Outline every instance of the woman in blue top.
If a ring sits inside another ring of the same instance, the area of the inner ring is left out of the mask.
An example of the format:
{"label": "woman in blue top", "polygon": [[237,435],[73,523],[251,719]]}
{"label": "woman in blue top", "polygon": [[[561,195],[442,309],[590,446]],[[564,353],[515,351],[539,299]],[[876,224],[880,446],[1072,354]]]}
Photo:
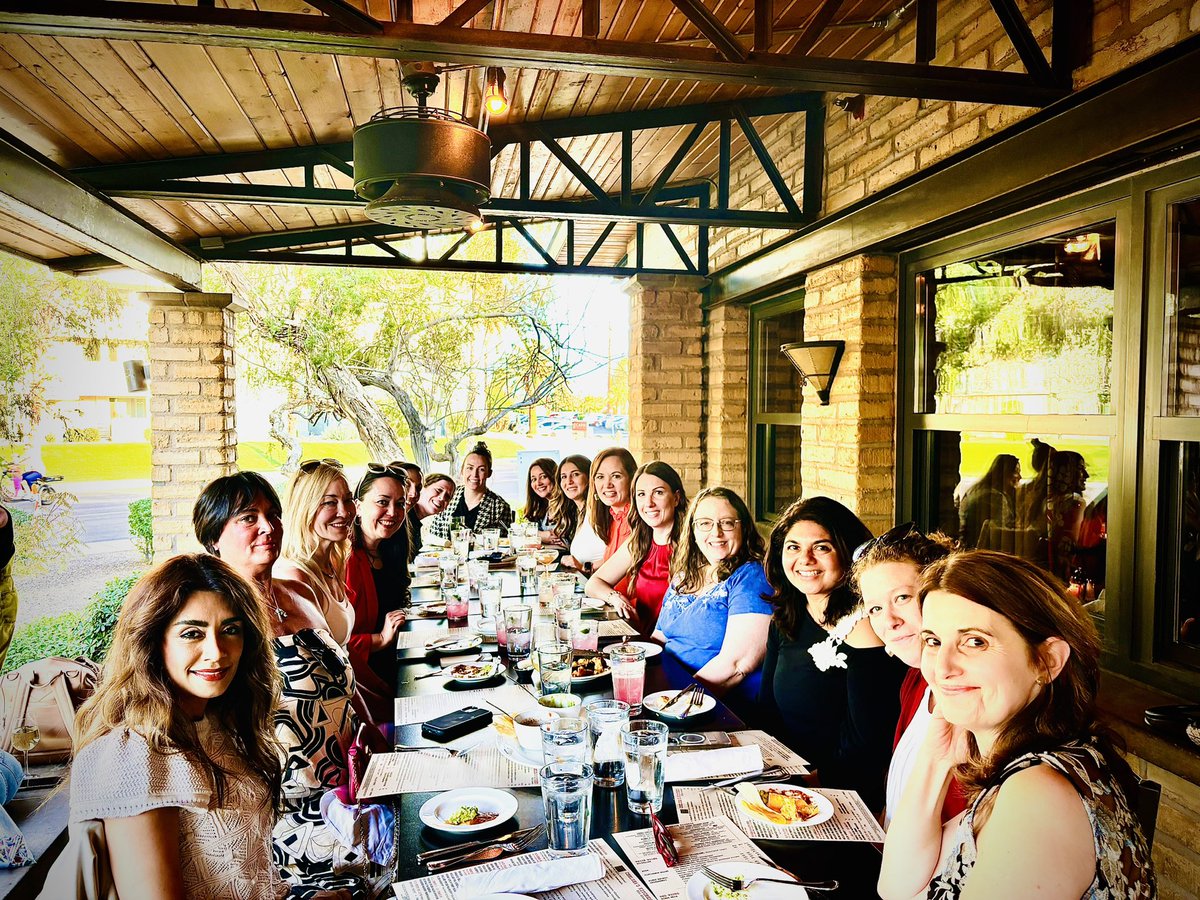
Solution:
{"label": "woman in blue top", "polygon": [[672,561],[672,583],[665,596],[654,637],[665,644],[666,650],[697,671],[694,678],[720,696],[735,688],[745,697],[756,698],[772,611],[768,598],[773,592],[763,571],[764,543],[742,498],[726,487],[703,489],[688,513],[685,527]]}

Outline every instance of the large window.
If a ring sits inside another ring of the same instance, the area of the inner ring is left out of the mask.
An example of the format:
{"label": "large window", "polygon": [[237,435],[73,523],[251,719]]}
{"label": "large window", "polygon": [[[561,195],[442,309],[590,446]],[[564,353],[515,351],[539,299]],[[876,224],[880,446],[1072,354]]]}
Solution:
{"label": "large window", "polygon": [[803,295],[792,295],[781,299],[767,302],[751,308],[751,345],[750,418],[752,511],[758,521],[767,521],[775,517],[802,492],[801,473],[802,450],[801,433],[802,384],[793,366],[779,351],[782,344],[803,340]]}

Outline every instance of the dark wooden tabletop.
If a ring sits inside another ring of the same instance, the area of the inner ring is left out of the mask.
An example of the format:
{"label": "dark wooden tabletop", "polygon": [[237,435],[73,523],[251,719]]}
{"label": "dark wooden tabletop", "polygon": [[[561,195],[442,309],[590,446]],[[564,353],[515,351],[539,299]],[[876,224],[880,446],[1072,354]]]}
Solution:
{"label": "dark wooden tabletop", "polygon": [[[805,880],[839,880],[839,891],[818,896],[846,898],[874,898],[881,858],[878,847],[863,842],[801,841],[757,841],[761,849],[777,863]],[[398,849],[396,879],[400,881],[426,876],[429,871],[415,860],[418,852],[462,842],[463,838],[443,834],[423,826],[418,817],[419,808],[438,792],[400,794],[396,799]],[[650,827],[648,818],[629,811],[624,787],[613,789],[596,788],[593,795],[592,838],[603,837],[620,853],[615,842],[608,837],[613,833]],[[428,657],[420,650],[401,651],[396,690],[398,697],[436,694],[460,689],[440,678],[416,678],[436,669],[437,657]],[[484,839],[545,822],[539,788],[509,788],[519,803],[516,817],[491,831],[470,835],[471,839]],[[645,693],[687,687],[693,673],[667,652],[647,661]],[[721,702],[703,719],[689,721],[686,731],[733,731],[747,728],[746,723]],[[425,744],[418,723],[399,727],[393,735],[397,744]],[[574,689],[585,698],[612,696],[610,679],[605,678]],[[671,785],[667,785],[660,819],[667,824],[678,822]],[[410,619],[404,628],[413,630],[445,628],[445,619]],[[515,574],[505,573],[505,595],[516,594]],[[424,587],[413,591],[416,601],[429,598],[437,589]],[[501,676],[471,689],[504,684]],[[535,850],[546,847],[544,835],[528,849]],[[668,723],[673,731],[684,730],[679,723]],[[513,672],[509,669],[503,677],[513,679]]]}

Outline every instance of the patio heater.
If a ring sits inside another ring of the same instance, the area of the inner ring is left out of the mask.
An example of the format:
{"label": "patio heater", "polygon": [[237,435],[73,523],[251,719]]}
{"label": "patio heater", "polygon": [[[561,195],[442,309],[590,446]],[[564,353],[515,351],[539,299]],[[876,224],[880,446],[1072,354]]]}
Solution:
{"label": "patio heater", "polygon": [[480,205],[490,200],[490,139],[458,113],[429,106],[428,99],[438,87],[439,76],[431,63],[405,64],[402,83],[418,105],[382,110],[353,132],[354,191],[367,202],[365,216],[381,223],[415,229],[462,228],[480,220]]}

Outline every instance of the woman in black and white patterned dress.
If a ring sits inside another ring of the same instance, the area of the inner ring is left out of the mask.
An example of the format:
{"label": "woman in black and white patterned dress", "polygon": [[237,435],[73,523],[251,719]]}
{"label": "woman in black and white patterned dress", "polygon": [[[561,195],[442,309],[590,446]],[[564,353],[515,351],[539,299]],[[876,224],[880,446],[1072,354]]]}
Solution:
{"label": "woman in black and white patterned dress", "polygon": [[242,472],[215,480],[205,488],[192,511],[196,537],[210,552],[221,557],[263,593],[275,633],[273,647],[282,679],[282,703],[275,716],[275,732],[287,755],[283,777],[283,811],[273,830],[273,858],[296,898],[332,896],[359,898],[373,895],[367,875],[372,869],[364,847],[346,847],[324,821],[320,809],[322,796],[348,783],[346,750],[353,733],[355,683],[347,652],[333,637],[310,589],[302,582],[271,577],[271,569],[279,554],[282,540],[281,503],[270,484],[257,473]]}

